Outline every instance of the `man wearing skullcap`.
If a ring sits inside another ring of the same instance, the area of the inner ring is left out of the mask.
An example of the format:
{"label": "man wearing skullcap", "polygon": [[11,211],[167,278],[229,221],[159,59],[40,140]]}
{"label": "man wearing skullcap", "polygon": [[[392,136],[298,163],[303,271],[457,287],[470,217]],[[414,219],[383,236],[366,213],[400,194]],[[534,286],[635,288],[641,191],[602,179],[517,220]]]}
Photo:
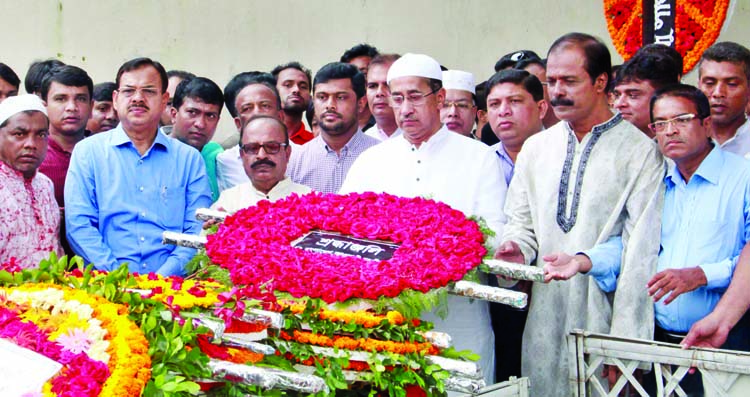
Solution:
{"label": "man wearing skullcap", "polygon": [[440,110],[441,120],[449,130],[465,136],[471,136],[477,111],[476,102],[476,96],[474,76],[470,73],[458,70],[447,70],[442,72],[443,86],[446,92],[445,101]]}
{"label": "man wearing skullcap", "polygon": [[[448,130],[440,121],[440,107],[445,99],[445,90],[442,85],[442,73],[438,62],[426,55],[406,54],[392,64],[388,72],[387,79],[391,95],[390,103],[403,132],[401,136],[383,142],[364,152],[353,165],[341,189],[341,193],[370,191],[378,193],[382,192],[407,197],[427,197],[445,203],[469,216],[473,215],[482,217],[497,235],[501,236],[505,217],[502,210],[507,187],[496,154],[488,150],[484,144]],[[473,351],[481,356],[480,363],[487,384],[491,384],[494,378],[494,342],[487,302],[470,300],[462,297],[450,296],[448,300],[449,315],[443,319],[429,312],[424,318],[435,323],[435,329],[451,334],[456,349]]]}
{"label": "man wearing skullcap", "polygon": [[0,208],[0,263],[6,263],[12,260],[23,268],[36,267],[41,260],[47,258],[50,252],[63,255],[59,240],[60,214],[55,200],[52,181],[47,177],[37,171],[47,152],[49,123],[46,110],[42,102],[37,96],[28,94],[8,98],[0,104],[0,200],[3,204]]}

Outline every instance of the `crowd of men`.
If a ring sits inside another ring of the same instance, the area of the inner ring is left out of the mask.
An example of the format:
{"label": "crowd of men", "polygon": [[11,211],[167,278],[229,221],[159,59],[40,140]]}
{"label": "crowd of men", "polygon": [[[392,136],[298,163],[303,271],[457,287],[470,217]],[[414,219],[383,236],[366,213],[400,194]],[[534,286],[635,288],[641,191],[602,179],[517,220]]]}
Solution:
{"label": "crowd of men", "polygon": [[[162,232],[202,233],[194,211],[206,206],[232,213],[260,202],[313,191],[326,193],[383,192],[407,197],[424,196],[443,202],[471,216],[482,217],[494,232],[495,258],[544,268],[546,282],[531,285],[493,277],[485,282],[531,293],[528,312],[455,297],[450,298],[447,318],[428,315],[438,330],[450,333],[457,348],[476,351],[488,383],[522,375],[531,377],[532,396],[568,395],[567,332],[576,328],[622,336],[750,351],[750,326],[743,316],[750,303],[750,250],[744,250],[750,238],[750,129],[746,114],[750,100],[750,50],[734,42],[719,42],[705,51],[698,66],[698,87],[682,84],[683,61],[672,47],[646,45],[622,65],[612,68],[609,50],[597,37],[571,32],[553,42],[545,59],[526,49],[500,57],[493,75],[478,85],[471,73],[446,68],[424,54],[381,54],[372,45],[359,44],[313,74],[297,60],[279,65],[269,72],[249,71],[234,76],[223,90],[210,79],[179,70],[168,71],[157,61],[140,57],[122,64],[114,81],[95,84],[83,69],[54,60],[33,62],[23,81],[27,94],[19,95],[20,79],[8,66],[0,64],[0,236],[0,261],[33,267],[52,252],[79,255],[100,270],[111,270],[126,262],[132,272],[182,275],[195,250],[161,244]],[[213,140],[225,105],[241,138],[227,150]],[[702,393],[700,376],[687,376],[681,383],[690,396]],[[610,382],[620,375],[609,369]],[[646,379],[646,389],[657,387]]]}

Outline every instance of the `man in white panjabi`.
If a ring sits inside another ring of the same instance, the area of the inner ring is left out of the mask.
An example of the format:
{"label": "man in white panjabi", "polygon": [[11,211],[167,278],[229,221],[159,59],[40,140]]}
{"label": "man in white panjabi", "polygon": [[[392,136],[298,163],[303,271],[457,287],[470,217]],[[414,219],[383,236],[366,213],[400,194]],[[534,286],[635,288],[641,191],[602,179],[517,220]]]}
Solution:
{"label": "man in white panjabi", "polygon": [[610,55],[605,45],[593,36],[571,32],[556,40],[548,52],[547,77],[552,107],[561,122],[529,138],[518,156],[505,207],[508,218],[503,237],[505,241],[496,252],[496,258],[542,267],[547,263],[558,264],[573,261],[605,262],[622,259],[617,288],[612,294],[606,294],[595,277],[575,276],[569,280],[549,284],[535,283],[532,289],[529,313],[523,340],[522,374],[531,380],[531,396],[569,396],[571,392],[566,336],[575,328],[627,337],[652,339],[654,327],[653,305],[644,287],[655,271],[660,239],[660,224],[665,166],[656,144],[618,114],[613,115],[609,109],[605,91],[611,68]]}
{"label": "man in white panjabi", "polygon": [[[339,193],[372,191],[378,193],[384,192],[405,197],[427,197],[443,202],[464,213],[483,217],[489,225],[500,237],[505,219],[502,209],[507,185],[501,174],[497,156],[481,143],[450,131],[441,124],[439,109],[445,99],[445,91],[442,87],[440,66],[433,58],[419,54],[406,54],[392,64],[387,79],[391,94],[390,101],[403,132],[401,136],[383,142],[362,153],[352,166]],[[494,377],[494,337],[492,333],[487,302],[452,296],[448,300],[449,314],[444,320],[431,313],[424,318],[435,323],[435,329],[451,334],[456,350],[470,349],[481,356],[480,365],[487,383],[491,384]]]}
{"label": "man in white panjabi", "polygon": [[294,183],[285,173],[291,152],[287,128],[284,123],[272,116],[260,115],[251,118],[240,129],[240,154],[244,169],[250,181],[235,186],[222,192],[218,200],[212,205],[212,209],[217,209],[231,213],[256,204],[262,200],[276,201],[294,193],[301,195],[313,191],[306,186]]}

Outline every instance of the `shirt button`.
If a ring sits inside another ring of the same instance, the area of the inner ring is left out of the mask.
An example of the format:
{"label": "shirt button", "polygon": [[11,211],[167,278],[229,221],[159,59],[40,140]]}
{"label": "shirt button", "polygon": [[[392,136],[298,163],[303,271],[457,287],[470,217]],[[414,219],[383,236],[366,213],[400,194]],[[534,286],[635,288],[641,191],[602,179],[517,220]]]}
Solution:
{"label": "shirt button", "polygon": [[138,163],[139,164],[143,164],[143,160],[139,160]]}
{"label": "shirt button", "polygon": [[146,213],[145,212],[141,212],[141,217],[145,217],[146,215]]}
{"label": "shirt button", "polygon": [[143,263],[145,264],[142,264],[142,268],[145,268],[143,269],[147,268],[147,264]]}
{"label": "shirt button", "polygon": [[416,150],[413,146],[411,149],[412,153],[413,152]]}
{"label": "shirt button", "polygon": [[421,164],[421,160],[417,160],[417,163],[420,164]]}
{"label": "shirt button", "polygon": [[140,186],[139,189],[139,191],[142,191],[140,192],[144,191],[144,187],[142,186]]}
{"label": "shirt button", "polygon": [[416,181],[419,182],[420,180],[420,178],[416,178]]}
{"label": "shirt button", "polygon": [[145,240],[145,239],[142,235],[140,238],[141,243],[142,242],[146,241]]}

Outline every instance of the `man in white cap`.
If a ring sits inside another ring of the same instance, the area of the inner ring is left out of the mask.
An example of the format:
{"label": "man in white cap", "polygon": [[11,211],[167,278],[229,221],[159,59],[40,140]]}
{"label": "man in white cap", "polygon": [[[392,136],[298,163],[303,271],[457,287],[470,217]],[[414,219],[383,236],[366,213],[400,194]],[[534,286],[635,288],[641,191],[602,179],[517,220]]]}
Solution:
{"label": "man in white cap", "polygon": [[[391,95],[390,102],[403,133],[400,137],[385,141],[363,153],[353,164],[341,189],[341,193],[370,191],[378,193],[384,192],[406,197],[427,197],[445,203],[469,216],[481,216],[500,238],[505,218],[502,209],[507,187],[496,155],[481,143],[449,131],[440,121],[440,107],[446,97],[442,84],[442,75],[439,63],[426,55],[406,54],[392,64],[387,77]],[[470,349],[481,356],[480,365],[489,385],[494,377],[494,338],[491,328],[487,302],[451,296],[448,301],[449,313],[445,320],[429,313],[425,318],[435,323],[436,329],[450,334],[458,350]]]}
{"label": "man in white cap", "polygon": [[442,72],[443,87],[445,88],[445,101],[440,110],[441,121],[445,124],[448,130],[470,137],[471,135],[477,113],[475,83],[474,76],[470,73],[458,70],[447,70]]}
{"label": "man in white cap", "polygon": [[15,258],[16,263],[23,268],[36,267],[41,260],[47,258],[50,252],[62,255],[59,238],[60,214],[54,195],[53,185],[50,179],[37,171],[45,156],[48,147],[49,123],[44,105],[36,95],[29,94],[11,97],[0,103],[0,200],[3,204],[0,208],[0,263],[6,263]]}

